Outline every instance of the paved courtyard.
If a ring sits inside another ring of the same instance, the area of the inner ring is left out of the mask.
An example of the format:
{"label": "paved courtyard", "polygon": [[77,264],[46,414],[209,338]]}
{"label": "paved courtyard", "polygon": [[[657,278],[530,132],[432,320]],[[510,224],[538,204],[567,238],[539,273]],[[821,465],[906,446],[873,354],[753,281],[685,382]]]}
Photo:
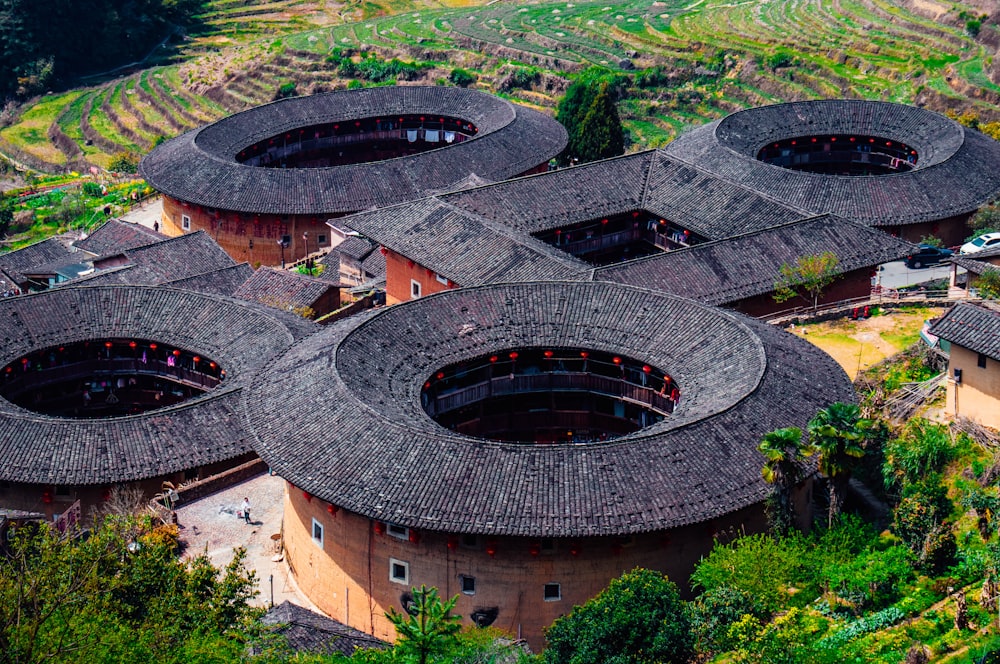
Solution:
{"label": "paved courtyard", "polygon": [[[276,476],[264,474],[190,503],[181,503],[177,509],[180,538],[186,547],[185,555],[192,556],[205,553],[216,567],[223,567],[233,559],[234,548],[244,546],[247,551],[246,567],[256,571],[259,593],[252,604],[269,607],[272,601],[276,605],[286,600],[316,611],[315,606],[299,592],[285,560],[275,561],[276,545],[272,536],[280,533],[282,524],[284,481]],[[249,498],[251,523],[247,524],[237,513],[244,497]]]}

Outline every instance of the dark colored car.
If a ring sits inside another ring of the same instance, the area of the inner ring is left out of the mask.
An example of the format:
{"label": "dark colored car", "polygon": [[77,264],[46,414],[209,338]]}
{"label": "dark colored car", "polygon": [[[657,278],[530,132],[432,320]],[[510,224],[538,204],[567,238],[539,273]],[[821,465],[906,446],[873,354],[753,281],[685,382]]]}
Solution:
{"label": "dark colored car", "polygon": [[944,248],[940,248],[924,244],[921,244],[918,252],[906,257],[905,262],[907,267],[917,269],[949,260],[953,254],[952,250]]}

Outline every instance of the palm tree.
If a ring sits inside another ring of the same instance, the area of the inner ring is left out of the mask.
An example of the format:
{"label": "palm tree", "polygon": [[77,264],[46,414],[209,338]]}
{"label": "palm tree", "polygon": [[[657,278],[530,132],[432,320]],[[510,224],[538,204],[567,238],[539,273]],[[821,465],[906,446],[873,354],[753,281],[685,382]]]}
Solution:
{"label": "palm tree", "polygon": [[821,473],[827,477],[830,497],[828,525],[832,527],[834,521],[841,511],[851,473],[865,452],[865,447],[872,424],[869,420],[861,419],[858,405],[837,402],[819,411],[810,421],[807,428],[809,444],[819,452],[818,466]]}
{"label": "palm tree", "polygon": [[800,462],[812,454],[813,450],[803,438],[802,430],[797,427],[788,427],[772,431],[764,435],[758,447],[759,451],[764,455],[766,460],[761,472],[764,480],[775,486],[775,496],[777,503],[776,528],[782,532],[787,532],[794,522],[794,510],[791,500],[792,491],[801,477]]}

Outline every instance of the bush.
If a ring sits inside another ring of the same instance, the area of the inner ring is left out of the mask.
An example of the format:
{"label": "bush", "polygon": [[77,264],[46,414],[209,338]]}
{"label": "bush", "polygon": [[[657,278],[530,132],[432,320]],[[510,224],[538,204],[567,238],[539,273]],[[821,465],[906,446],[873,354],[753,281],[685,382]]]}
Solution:
{"label": "bush", "polygon": [[475,83],[477,80],[476,76],[467,70],[459,68],[454,68],[449,75],[449,80],[458,87],[466,87]]}
{"label": "bush", "polygon": [[976,19],[968,20],[965,25],[965,29],[967,34],[973,37],[977,37],[981,29],[981,21]]}
{"label": "bush", "polygon": [[548,644],[541,660],[547,664],[566,663],[581,664],[685,662],[692,653],[692,640],[687,612],[674,584],[658,571],[636,569],[612,581],[606,589],[583,605],[574,607],[570,614],[557,619],[546,633]]}
{"label": "bush", "polygon": [[137,172],[139,157],[135,153],[129,152],[117,152],[112,158],[108,166],[108,171],[132,174]]}
{"label": "bush", "polygon": [[81,187],[82,192],[86,195],[93,198],[101,197],[103,194],[101,185],[95,182],[89,181],[83,183]]}
{"label": "bush", "polygon": [[824,571],[831,590],[850,603],[858,610],[883,607],[897,600],[906,583],[911,582],[914,576],[912,554],[905,546],[893,546],[883,550],[871,550],[848,562],[829,565]]}
{"label": "bush", "polygon": [[282,84],[277,90],[273,99],[278,100],[289,98],[296,96],[296,83],[293,81],[289,81]]}
{"label": "bush", "polygon": [[885,461],[883,467],[883,473],[887,487],[894,485],[902,487],[922,481],[930,474],[942,472],[949,462],[957,457],[958,447],[952,440],[950,432],[945,425],[933,423],[923,418],[913,418],[906,423],[899,437],[888,441],[885,447]]}
{"label": "bush", "polygon": [[729,636],[730,626],[748,614],[763,620],[766,613],[758,600],[751,594],[741,589],[725,586],[721,586],[701,594],[690,606],[691,629],[696,641],[696,651],[702,655],[713,655],[733,649],[739,644]]}

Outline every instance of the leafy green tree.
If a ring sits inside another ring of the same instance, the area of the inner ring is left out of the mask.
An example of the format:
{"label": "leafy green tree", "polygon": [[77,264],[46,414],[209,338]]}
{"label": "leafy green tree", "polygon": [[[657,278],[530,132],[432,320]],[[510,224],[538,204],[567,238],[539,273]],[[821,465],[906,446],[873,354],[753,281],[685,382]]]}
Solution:
{"label": "leafy green tree", "polygon": [[133,174],[138,171],[139,156],[131,152],[117,152],[112,158],[108,166],[108,170],[113,172]]}
{"label": "leafy green tree", "polygon": [[729,586],[719,586],[703,593],[690,605],[691,628],[696,640],[696,652],[702,656],[711,656],[734,649],[739,645],[729,634],[732,625],[748,614],[762,620],[766,615],[763,606],[755,596],[747,591]]}
{"label": "leafy green tree", "polygon": [[240,659],[260,611],[247,606],[254,593],[254,575],[243,568],[245,552],[239,549],[231,564],[221,574],[203,555],[188,562],[177,559],[174,527],[153,528],[149,521],[110,517],[99,523],[87,538],[64,537],[47,524],[20,529],[11,543],[12,552],[0,562],[0,660],[22,664],[38,662],[72,663],[89,661],[226,662]]}
{"label": "leafy green tree", "polygon": [[983,298],[993,300],[1000,299],[1000,270],[992,268],[987,268],[979,275],[975,279],[974,283],[978,293]]}
{"label": "leafy green tree", "polygon": [[873,423],[860,417],[860,408],[856,405],[837,402],[818,412],[810,421],[807,428],[810,445],[815,448],[819,455],[818,466],[821,473],[827,477],[830,497],[828,527],[832,527],[834,522],[841,511],[852,471],[865,452],[864,445]]}
{"label": "leafy green tree", "polygon": [[796,427],[788,427],[775,430],[764,435],[757,449],[765,456],[765,462],[761,472],[764,480],[775,486],[776,513],[775,519],[778,532],[785,533],[793,526],[795,516],[792,501],[792,494],[795,486],[801,478],[800,462],[809,457],[813,451],[803,439],[802,430]]}
{"label": "leafy green tree", "polygon": [[587,70],[568,87],[557,108],[556,118],[567,130],[568,142],[561,159],[564,164],[574,159],[582,163],[624,154],[624,133],[614,100],[614,82],[605,71],[591,68]]}
{"label": "leafy green tree", "polygon": [[451,613],[458,598],[457,595],[447,601],[441,601],[436,588],[423,586],[412,590],[414,606],[412,613],[400,613],[391,607],[387,616],[396,629],[399,639],[394,650],[408,661],[414,661],[420,664],[426,664],[434,658],[445,655],[457,644],[457,634],[461,628],[460,623],[461,617]]}
{"label": "leafy green tree", "polygon": [[548,648],[543,652],[542,661],[548,664],[629,664],[686,662],[692,653],[692,639],[688,614],[675,585],[659,572],[637,568],[612,581],[606,589],[584,604],[573,608],[569,614],[556,620],[547,631]]}
{"label": "leafy green tree", "polygon": [[14,216],[14,206],[13,199],[0,192],[0,237],[4,237],[9,230],[13,222]]}
{"label": "leafy green tree", "polygon": [[811,302],[814,311],[818,309],[818,301],[823,292],[838,276],[837,268],[840,260],[833,252],[827,251],[819,254],[801,256],[792,264],[783,264],[779,269],[779,275],[774,284],[773,300],[782,303],[798,295]]}

